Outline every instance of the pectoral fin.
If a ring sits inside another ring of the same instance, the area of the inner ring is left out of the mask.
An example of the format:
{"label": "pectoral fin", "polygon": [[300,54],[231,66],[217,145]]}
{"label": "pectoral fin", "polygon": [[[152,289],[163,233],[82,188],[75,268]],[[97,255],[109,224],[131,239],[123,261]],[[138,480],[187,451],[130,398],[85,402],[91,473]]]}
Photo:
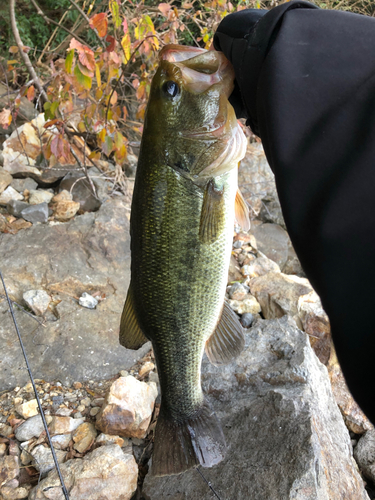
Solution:
{"label": "pectoral fin", "polygon": [[229,363],[241,353],[245,344],[243,329],[235,313],[225,301],[224,304],[221,318],[215,330],[206,343],[205,350],[210,362],[216,366]]}
{"label": "pectoral fin", "polygon": [[201,214],[199,234],[201,242],[206,244],[210,244],[215,242],[223,231],[225,224],[225,206],[224,193],[223,189],[217,189],[213,180],[210,180],[207,184],[205,189]]}
{"label": "pectoral fin", "polygon": [[147,342],[147,339],[143,333],[140,327],[134,310],[131,285],[130,284],[123,311],[121,318],[119,340],[121,345],[126,348],[136,350],[140,348],[141,346]]}
{"label": "pectoral fin", "polygon": [[235,217],[238,223],[241,227],[243,231],[247,232],[250,228],[250,221],[248,207],[246,202],[238,187],[235,200]]}

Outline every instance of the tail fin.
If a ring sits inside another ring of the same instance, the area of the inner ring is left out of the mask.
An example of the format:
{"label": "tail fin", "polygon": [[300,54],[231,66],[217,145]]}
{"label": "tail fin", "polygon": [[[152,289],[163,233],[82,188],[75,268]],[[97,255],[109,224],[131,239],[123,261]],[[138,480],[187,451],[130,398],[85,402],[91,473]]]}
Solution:
{"label": "tail fin", "polygon": [[152,475],[161,476],[179,474],[199,464],[205,467],[211,467],[220,462],[224,457],[226,449],[225,439],[221,427],[215,414],[206,400],[196,414],[188,419],[181,421],[174,420],[161,408],[157,423],[152,460]]}

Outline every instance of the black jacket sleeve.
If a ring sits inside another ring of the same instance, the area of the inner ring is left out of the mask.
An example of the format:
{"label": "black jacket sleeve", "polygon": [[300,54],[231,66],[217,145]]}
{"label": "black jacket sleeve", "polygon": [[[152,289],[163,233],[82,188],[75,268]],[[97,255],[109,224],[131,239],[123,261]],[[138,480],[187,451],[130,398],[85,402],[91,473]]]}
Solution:
{"label": "black jacket sleeve", "polygon": [[282,5],[255,17],[247,10],[226,17],[218,28],[214,42],[216,49],[223,51],[235,66],[237,85],[235,98],[240,115],[246,116],[252,129],[261,137],[268,161],[275,174],[278,192],[288,231],[306,274],[319,295],[330,319],[335,347],[348,384],[355,398],[371,420],[375,423],[375,325],[373,313],[375,309],[375,19],[346,12],[322,10],[306,2],[295,2]]}

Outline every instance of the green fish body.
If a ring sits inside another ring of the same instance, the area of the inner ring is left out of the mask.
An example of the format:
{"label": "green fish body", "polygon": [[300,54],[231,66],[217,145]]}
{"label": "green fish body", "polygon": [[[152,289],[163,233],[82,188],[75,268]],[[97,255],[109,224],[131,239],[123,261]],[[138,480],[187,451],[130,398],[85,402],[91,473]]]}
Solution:
{"label": "green fish body", "polygon": [[236,196],[238,205],[244,210],[244,205],[237,193],[237,164],[244,154],[245,141],[227,98],[233,84],[232,70],[222,54],[168,45],[162,52],[160,66],[153,80],[145,122],[133,196],[131,218],[131,280],[121,322],[120,343],[128,348],[138,348],[148,339],[152,341],[162,392],[162,402],[156,430],[151,472],[156,475],[176,474],[200,464],[209,468],[223,459],[225,451],[225,440],[220,426],[201,389],[200,370],[204,349],[212,362],[219,364],[232,360],[242,349],[244,341],[241,327],[236,317],[224,303],[224,298],[231,250]]}

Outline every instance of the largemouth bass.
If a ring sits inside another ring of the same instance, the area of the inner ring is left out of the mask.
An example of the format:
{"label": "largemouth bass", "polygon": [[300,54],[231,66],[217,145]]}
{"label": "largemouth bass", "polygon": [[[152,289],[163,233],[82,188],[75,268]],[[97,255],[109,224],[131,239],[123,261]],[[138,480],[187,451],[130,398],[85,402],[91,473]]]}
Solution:
{"label": "largemouth bass", "polygon": [[244,344],[243,331],[237,317],[224,302],[236,207],[236,218],[247,230],[249,224],[246,204],[237,189],[237,167],[246,150],[246,140],[228,98],[233,89],[234,71],[221,52],[170,45],[161,50],[159,67],[153,79],[146,113],[131,210],[131,280],[121,320],[120,343],[127,348],[137,349],[149,339],[153,345],[162,393],[162,401],[156,428],[152,461],[152,473],[159,476],[180,473],[196,465],[210,467],[221,461],[225,453],[225,439],[220,425],[201,389],[200,370],[204,350],[215,365],[228,362],[241,352]]}

